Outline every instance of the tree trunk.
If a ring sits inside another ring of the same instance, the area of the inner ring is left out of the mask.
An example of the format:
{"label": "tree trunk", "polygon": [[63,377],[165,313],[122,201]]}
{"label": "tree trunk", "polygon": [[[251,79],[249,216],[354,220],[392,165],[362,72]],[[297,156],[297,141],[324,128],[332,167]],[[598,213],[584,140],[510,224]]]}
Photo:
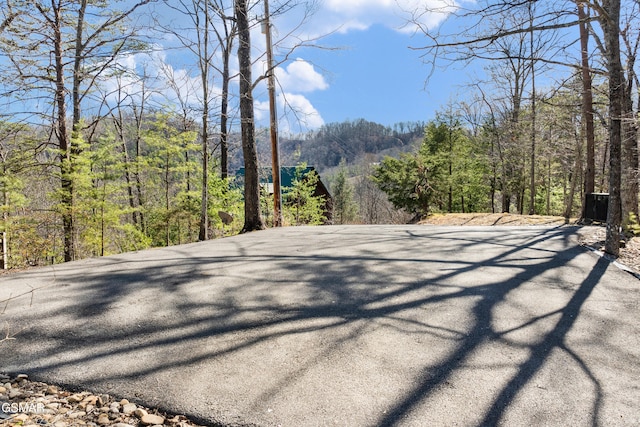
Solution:
{"label": "tree trunk", "polygon": [[[203,100],[201,144],[202,164],[202,179],[201,208],[198,240],[203,241],[208,240],[209,219],[208,214],[209,194],[208,190],[209,170],[208,133],[209,99],[209,9],[209,2],[204,2],[203,6],[204,10],[204,27],[202,35],[202,42],[200,61],[200,67],[203,95]],[[200,43],[200,30],[198,27],[198,38]]]}
{"label": "tree trunk", "polygon": [[[208,101],[205,100],[203,107],[202,122],[203,120],[202,129],[202,182],[201,205],[201,210],[199,228],[199,241],[203,241],[208,240],[209,217],[208,216],[208,203],[209,198],[208,189],[208,182],[209,178],[208,173],[209,164],[208,141]],[[205,96],[208,96],[208,90],[204,91]]]}
{"label": "tree trunk", "polygon": [[[586,21],[588,17],[582,3],[578,3],[578,15],[580,22],[579,26],[581,50],[581,65],[583,90],[582,97],[582,118],[586,141],[586,166],[584,188],[584,192],[585,196],[595,191],[595,139],[593,105],[593,99],[592,82],[589,61],[588,43],[589,37]],[[586,203],[583,199],[581,218],[585,218]]]}
{"label": "tree trunk", "polygon": [[124,172],[126,185],[128,202],[132,212],[131,212],[133,224],[137,226],[138,220],[136,213],[135,198],[134,200],[133,186],[131,180],[131,174],[130,170],[131,166],[125,139],[124,134],[120,136],[122,152]]}
{"label": "tree trunk", "polygon": [[251,58],[250,28],[248,18],[247,0],[236,0],[235,7],[239,41],[238,51],[239,73],[240,99],[241,131],[245,170],[244,194],[245,204],[245,220],[242,232],[247,232],[264,229],[264,224],[260,214],[260,194],[257,151],[255,141],[255,130],[252,89]]}
{"label": "tree trunk", "polygon": [[[128,200],[131,211],[131,219],[133,224],[137,226],[137,219],[135,201],[133,189],[133,185],[131,179],[131,162],[126,143],[126,139],[124,127],[124,119],[120,102],[119,101],[117,108],[117,115],[113,113],[114,126],[119,139],[122,151],[122,159]],[[121,97],[120,93],[122,88],[119,83],[118,92],[119,90],[118,98],[120,101]]]}
{"label": "tree trunk", "polygon": [[[140,231],[146,234],[146,228],[145,217],[143,207],[145,203],[142,186],[140,166],[142,151],[142,124],[145,110],[143,101],[138,112],[134,105],[134,110],[133,110],[136,123],[135,148],[136,156],[134,173],[136,194],[137,199],[138,213]],[[142,98],[144,101],[144,96]]]}
{"label": "tree trunk", "polygon": [[622,149],[622,190],[623,223],[626,227],[632,215],[638,218],[640,213],[638,203],[639,181],[639,162],[640,162],[638,150],[638,125],[636,115],[634,114],[633,97],[633,92],[634,82],[638,80],[635,71],[636,54],[640,40],[640,34],[634,42],[629,41],[627,32],[622,36],[626,46],[626,56],[627,60],[626,67],[626,85],[624,93],[622,130],[623,134]]}
{"label": "tree trunk", "polygon": [[[7,270],[9,269],[8,256],[8,246],[7,242],[8,236],[8,231],[7,233],[9,215],[6,209],[2,214],[2,220],[4,224],[4,228],[2,232],[0,232],[0,238],[1,242],[0,251],[2,252],[2,256],[0,259],[0,269]],[[3,195],[3,205],[8,207],[8,196],[5,188],[2,193]],[[3,171],[3,176],[7,172]]]}
{"label": "tree trunk", "polygon": [[221,157],[220,161],[221,175],[222,180],[228,178],[228,103],[229,93],[230,71],[230,57],[233,41],[232,36],[227,36],[230,38],[227,42],[225,50],[224,49],[222,84],[222,94],[220,116],[220,153]]}
{"label": "tree trunk", "polygon": [[625,92],[623,111],[622,136],[622,175],[621,192],[623,223],[626,227],[631,215],[638,217],[638,193],[639,189],[638,180],[638,167],[639,163],[638,148],[638,132],[633,110],[631,88],[632,82],[627,79],[627,85],[629,86]]}
{"label": "tree trunk", "polygon": [[[531,147],[530,158],[530,182],[529,189],[530,193],[529,210],[529,215],[535,215],[535,203],[536,191],[535,180],[536,144],[536,92],[535,69],[534,46],[534,33],[532,29],[530,32],[531,78],[531,126],[530,143]],[[531,28],[533,29],[533,9],[534,2],[530,2],[529,5],[530,20]]]}
{"label": "tree trunk", "polygon": [[573,203],[577,186],[577,183],[583,172],[582,151],[582,138],[578,137],[576,140],[576,149],[575,164],[574,169],[575,173],[571,174],[569,193],[566,201],[566,205],[564,215],[565,219],[568,220],[570,219],[573,208]]}
{"label": "tree trunk", "polygon": [[56,88],[55,93],[57,112],[56,135],[59,146],[61,159],[61,198],[60,202],[63,227],[64,262],[72,261],[75,257],[75,239],[73,215],[73,187],[72,176],[73,170],[70,145],[66,119],[66,90],[64,78],[64,62],[62,40],[62,18],[60,9],[54,10],[54,49],[56,80]]}
{"label": "tree trunk", "polygon": [[606,230],[605,251],[610,254],[617,257],[619,255],[622,218],[621,191],[621,171],[622,121],[624,90],[624,84],[619,42],[620,34],[619,26],[620,20],[620,0],[608,0],[603,2],[603,8],[605,12],[600,18],[603,27],[605,40],[607,66],[609,74],[609,159],[610,164],[609,179],[609,204]]}

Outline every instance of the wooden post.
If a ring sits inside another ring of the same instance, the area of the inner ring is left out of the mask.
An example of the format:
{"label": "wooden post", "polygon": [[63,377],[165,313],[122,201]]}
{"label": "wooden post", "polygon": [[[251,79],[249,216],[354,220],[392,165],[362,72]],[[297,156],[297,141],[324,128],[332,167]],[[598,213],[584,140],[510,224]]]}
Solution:
{"label": "wooden post", "polygon": [[0,233],[0,238],[2,242],[2,260],[1,258],[2,263],[0,264],[0,268],[6,270],[8,269],[8,261],[7,240],[7,235],[6,231],[2,231],[4,232]]}

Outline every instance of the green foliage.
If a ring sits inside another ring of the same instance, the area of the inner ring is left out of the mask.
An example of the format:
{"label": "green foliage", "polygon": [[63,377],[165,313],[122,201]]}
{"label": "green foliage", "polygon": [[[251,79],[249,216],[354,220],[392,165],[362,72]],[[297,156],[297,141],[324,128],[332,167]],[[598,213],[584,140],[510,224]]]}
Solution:
{"label": "green foliage", "polygon": [[9,268],[20,268],[62,262],[62,243],[60,234],[56,226],[56,215],[52,212],[28,212],[24,215],[15,215],[11,220],[11,227],[8,241],[9,247]]}
{"label": "green foliage", "polygon": [[487,159],[480,155],[474,141],[461,126],[459,121],[455,116],[439,115],[437,119],[428,123],[426,127],[424,140],[418,152],[413,154],[404,154],[397,158],[386,157],[375,170],[372,178],[397,209],[403,209],[417,216],[424,216],[433,211],[466,212],[486,209],[489,190],[487,179],[489,169]]}
{"label": "green foliage", "polygon": [[347,224],[353,222],[357,216],[357,206],[354,200],[354,190],[352,185],[348,182],[345,163],[341,162],[340,168],[335,178],[332,186],[333,206],[333,222],[336,224]]}
{"label": "green foliage", "polygon": [[152,239],[141,231],[140,229],[133,224],[124,222],[117,225],[111,232],[113,235],[114,245],[116,249],[113,253],[120,253],[145,249],[151,247]]}
{"label": "green foliage", "polygon": [[[71,209],[78,238],[76,252],[79,257],[94,256],[102,256],[121,252],[125,250],[137,250],[149,247],[151,239],[126,222],[131,210],[127,203],[125,188],[125,183],[122,179],[124,171],[124,165],[121,160],[117,143],[113,135],[107,132],[103,134],[90,144],[85,141],[82,134],[77,131],[73,133],[72,142],[74,149],[70,178],[73,185],[73,196]],[[56,190],[56,194],[60,194],[60,190]]]}
{"label": "green foliage", "polygon": [[5,231],[10,228],[5,222],[11,213],[17,209],[27,205],[28,201],[22,192],[24,185],[22,179],[18,176],[7,175],[0,171],[0,231]]}
{"label": "green foliage", "polygon": [[[42,224],[49,220],[53,221],[52,215],[46,215],[30,211],[29,206],[32,201],[27,194],[25,183],[34,182],[33,178],[25,174],[34,166],[33,154],[37,153],[37,143],[32,132],[24,125],[0,121],[0,229],[7,241],[7,268],[18,268],[36,264],[47,258],[55,245],[42,228]],[[42,182],[37,182],[38,187],[42,188]],[[36,181],[42,179],[37,176]],[[0,258],[4,255],[0,251]]]}
{"label": "green foliage", "polygon": [[169,115],[157,114],[143,138],[147,148],[146,157],[141,161],[146,190],[157,196],[149,200],[147,222],[147,230],[154,246],[171,245],[194,241],[197,237],[197,229],[199,222],[199,193],[193,189],[197,183],[198,165],[194,153],[198,150],[197,133],[192,131],[181,131],[170,124]]}
{"label": "green foliage", "polygon": [[374,170],[372,179],[381,190],[385,192],[396,209],[404,209],[412,214],[423,215],[428,214],[433,196],[434,191],[430,181],[430,171],[422,164],[420,156],[413,154],[404,154],[399,158],[385,157],[381,163]]}
{"label": "green foliage", "polygon": [[305,174],[307,167],[307,163],[301,163],[296,166],[295,176],[291,187],[287,187],[283,188],[283,215],[286,223],[297,225],[318,225],[324,223],[326,220],[324,209],[325,197],[314,195],[319,178],[315,171],[311,171]]}
{"label": "green foliage", "polygon": [[629,233],[634,236],[640,236],[640,222],[637,216],[632,212],[631,211],[628,215],[626,222],[625,220],[626,225],[625,230]]}
{"label": "green foliage", "polygon": [[[232,178],[223,179],[217,173],[210,173],[208,178],[209,182],[209,209],[210,227],[215,230],[215,234],[221,237],[226,235],[230,235],[239,233],[244,222],[243,217],[244,213],[243,194],[241,189],[237,186],[230,185]],[[224,224],[220,216],[219,212],[227,213],[233,217],[231,224]],[[218,166],[214,165],[213,169],[216,170]]]}

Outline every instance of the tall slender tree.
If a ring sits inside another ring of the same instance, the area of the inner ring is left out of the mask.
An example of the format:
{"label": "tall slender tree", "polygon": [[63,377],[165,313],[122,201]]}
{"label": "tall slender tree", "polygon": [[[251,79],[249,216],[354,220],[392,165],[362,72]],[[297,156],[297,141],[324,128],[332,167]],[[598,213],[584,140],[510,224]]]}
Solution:
{"label": "tall slender tree", "polygon": [[238,31],[238,50],[241,124],[242,143],[245,168],[244,188],[245,206],[245,221],[242,232],[247,232],[264,229],[264,223],[261,216],[260,201],[260,192],[257,151],[255,137],[255,132],[253,86],[251,52],[249,9],[247,0],[235,0],[235,13]]}
{"label": "tall slender tree", "polygon": [[233,12],[229,13],[225,0],[212,0],[212,5],[214,12],[219,19],[219,25],[214,25],[213,30],[217,38],[220,50],[222,64],[216,66],[221,79],[221,88],[219,130],[220,134],[219,140],[220,150],[220,176],[225,180],[228,176],[229,172],[228,168],[229,148],[228,136],[230,127],[230,83],[233,76],[231,74],[231,58],[234,45],[237,34],[237,24],[235,19],[232,19]]}
{"label": "tall slender tree", "polygon": [[624,98],[624,82],[623,71],[620,53],[620,0],[603,0],[602,5],[602,11],[598,17],[604,33],[604,40],[606,52],[606,61],[609,78],[609,165],[610,169],[609,182],[609,203],[607,221],[607,231],[605,243],[605,251],[615,256],[619,256],[622,219],[621,185],[622,173],[621,163],[622,135],[622,121]]}
{"label": "tall slender tree", "polygon": [[[586,165],[584,185],[584,194],[589,194],[595,192],[595,134],[594,127],[593,96],[591,72],[589,61],[589,39],[588,22],[589,16],[583,2],[577,1],[577,10],[579,21],[579,26],[581,57],[582,95],[582,126],[586,141]],[[582,218],[584,218],[585,214],[586,203],[583,202]]]}
{"label": "tall slender tree", "polygon": [[640,29],[638,28],[640,15],[640,2],[634,2],[624,17],[625,22],[621,24],[622,53],[625,58],[624,71],[625,77],[625,86],[623,106],[623,116],[622,167],[622,191],[623,223],[627,225],[631,216],[640,217],[639,195],[640,185],[640,160],[638,142],[638,128],[640,124],[638,117],[637,103],[634,102],[634,93],[640,95],[638,83],[638,76],[636,70],[636,61],[640,48]]}

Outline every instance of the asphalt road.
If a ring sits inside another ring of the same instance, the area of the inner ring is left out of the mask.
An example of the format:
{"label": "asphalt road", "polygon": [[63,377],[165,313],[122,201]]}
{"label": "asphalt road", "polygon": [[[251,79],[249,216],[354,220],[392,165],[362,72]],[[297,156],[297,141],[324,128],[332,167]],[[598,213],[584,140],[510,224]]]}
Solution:
{"label": "asphalt road", "polygon": [[213,425],[306,426],[640,426],[640,281],[576,244],[575,228],[511,228],[400,226],[337,226],[274,229],[212,241],[76,262],[0,277],[0,321],[17,339],[0,344],[0,372],[29,374],[32,378],[132,399],[142,404],[184,414]]}

